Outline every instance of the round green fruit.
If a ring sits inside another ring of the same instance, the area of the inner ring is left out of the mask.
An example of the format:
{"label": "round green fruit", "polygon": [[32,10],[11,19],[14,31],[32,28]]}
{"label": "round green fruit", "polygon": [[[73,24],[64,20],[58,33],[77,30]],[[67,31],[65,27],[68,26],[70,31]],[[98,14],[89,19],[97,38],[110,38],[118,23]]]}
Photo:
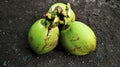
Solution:
{"label": "round green fruit", "polygon": [[55,48],[58,42],[59,36],[58,38],[59,34],[59,30],[58,27],[54,26],[55,27],[50,27],[50,22],[44,19],[40,19],[34,23],[30,29],[28,35],[28,40],[30,44],[30,46],[35,53],[40,54],[44,54],[49,52]]}
{"label": "round green fruit", "polygon": [[64,48],[69,52],[72,54],[77,55],[85,55],[89,53],[90,52],[94,51],[96,48],[96,37],[94,33],[91,28],[86,25],[83,23],[76,21],[73,22],[75,23],[71,23],[68,27],[69,28],[63,29],[61,32],[61,33],[60,37],[61,35],[60,39]]}

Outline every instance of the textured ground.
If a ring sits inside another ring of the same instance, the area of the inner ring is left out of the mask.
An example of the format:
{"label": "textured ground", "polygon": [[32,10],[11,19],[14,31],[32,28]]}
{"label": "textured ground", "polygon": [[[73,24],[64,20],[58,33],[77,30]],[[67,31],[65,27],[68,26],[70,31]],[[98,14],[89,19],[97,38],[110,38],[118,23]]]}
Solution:
{"label": "textured ground", "polygon": [[[0,0],[0,67],[119,67],[120,65],[120,0]],[[90,26],[94,31],[97,37],[97,47],[96,51],[89,54],[90,55],[82,56],[75,56],[71,55],[64,50],[60,43],[54,50],[47,54],[43,55],[37,55],[32,52],[27,41],[27,34],[30,27],[34,22],[36,20],[43,17],[43,14],[47,11],[51,4],[55,3],[57,2],[62,2],[67,3],[67,2],[71,3],[72,8],[75,12],[77,17],[75,18],[79,21],[81,21]]]}

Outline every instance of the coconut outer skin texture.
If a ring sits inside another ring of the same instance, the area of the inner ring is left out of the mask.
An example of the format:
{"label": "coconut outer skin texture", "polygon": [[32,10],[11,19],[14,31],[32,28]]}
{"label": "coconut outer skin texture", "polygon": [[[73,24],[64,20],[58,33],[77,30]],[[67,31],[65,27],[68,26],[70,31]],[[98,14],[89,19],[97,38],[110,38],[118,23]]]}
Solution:
{"label": "coconut outer skin texture", "polygon": [[[70,22],[75,21],[75,17],[76,19],[74,11],[72,10],[70,4],[69,4],[68,8],[67,5],[68,4],[60,3],[56,3],[52,5],[48,11],[48,13],[54,12],[54,9],[58,6],[62,8],[64,12],[65,11],[64,13],[66,13],[66,15],[69,15],[65,17],[64,16],[64,20],[66,20],[66,22]],[[66,8],[70,9],[67,11],[69,12],[66,12]]]}
{"label": "coconut outer skin texture", "polygon": [[[30,46],[35,53],[40,54],[44,54],[49,52],[55,48],[58,42],[59,36],[58,38],[59,34],[59,30],[58,27],[54,27],[50,29],[50,31],[48,28],[49,23],[48,22],[47,24],[45,19],[40,19],[36,21],[31,27],[28,33],[28,39]],[[48,33],[48,29],[49,31]]]}
{"label": "coconut outer skin texture", "polygon": [[64,48],[69,52],[74,55],[80,55],[78,56],[82,55],[85,55],[89,53],[90,52],[94,51],[96,48],[96,37],[94,33],[91,28],[86,25],[83,23],[78,21],[74,21],[74,23],[71,23],[69,27],[66,29],[61,31],[61,33],[60,37],[61,35],[60,39]]}

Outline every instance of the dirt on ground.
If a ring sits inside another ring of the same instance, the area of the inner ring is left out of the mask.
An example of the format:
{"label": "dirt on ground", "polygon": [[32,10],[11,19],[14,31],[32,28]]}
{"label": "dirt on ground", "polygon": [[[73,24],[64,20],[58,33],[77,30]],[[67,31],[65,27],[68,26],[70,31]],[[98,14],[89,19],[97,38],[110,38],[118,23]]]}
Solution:
{"label": "dirt on ground", "polygon": [[[0,0],[0,67],[119,67],[120,65],[120,0]],[[92,28],[96,35],[97,39],[97,47],[95,51],[85,56],[75,56],[68,53],[64,50],[60,43],[58,45],[53,51],[44,55],[38,55],[33,52],[30,48],[28,42],[27,37],[29,29],[33,23],[37,20],[41,18],[43,18],[43,16],[48,10],[48,8],[53,4],[58,2],[68,3],[70,3],[72,8],[76,15],[76,20],[80,21],[86,24]]]}

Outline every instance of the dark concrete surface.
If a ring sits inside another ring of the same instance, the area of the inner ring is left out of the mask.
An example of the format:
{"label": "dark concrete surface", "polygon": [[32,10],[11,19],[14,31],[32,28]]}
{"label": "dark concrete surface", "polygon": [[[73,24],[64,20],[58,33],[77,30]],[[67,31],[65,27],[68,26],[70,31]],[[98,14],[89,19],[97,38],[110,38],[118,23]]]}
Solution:
{"label": "dark concrete surface", "polygon": [[[120,0],[0,0],[0,67],[120,67]],[[74,56],[66,52],[65,51],[62,47],[60,43],[58,45],[54,50],[47,54],[43,55],[37,55],[30,50],[27,38],[27,34],[30,27],[34,22],[36,20],[43,17],[43,14],[45,14],[50,6],[52,4],[58,2],[62,2],[67,3],[67,2],[71,3],[72,9],[74,10],[77,17],[75,18],[79,21],[81,21],[90,26],[94,31],[97,37],[97,50],[85,56]]]}

